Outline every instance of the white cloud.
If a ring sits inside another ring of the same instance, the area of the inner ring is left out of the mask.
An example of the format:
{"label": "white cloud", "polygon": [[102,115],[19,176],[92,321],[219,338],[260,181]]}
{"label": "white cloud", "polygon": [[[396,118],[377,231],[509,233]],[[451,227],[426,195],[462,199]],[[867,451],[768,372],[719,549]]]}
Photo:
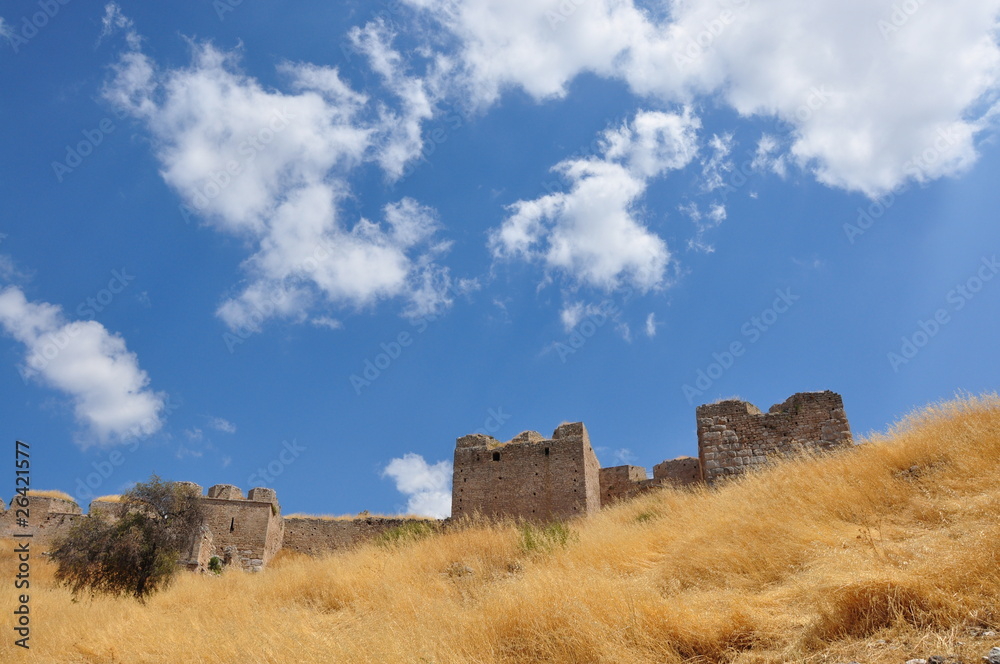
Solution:
{"label": "white cloud", "polygon": [[384,104],[380,108],[379,132],[382,136],[378,146],[376,160],[392,180],[401,177],[408,163],[420,156],[423,150],[422,123],[434,115],[432,98],[423,79],[405,75],[403,57],[390,46],[394,36],[381,19],[367,24],[362,28],[355,27],[350,33],[350,37],[356,48],[367,57],[372,67],[383,79],[386,86],[402,103],[401,114],[390,110]]}
{"label": "white cloud", "polygon": [[[161,71],[136,47],[121,56],[104,96],[145,123],[152,136],[163,179],[181,196],[185,217],[198,216],[213,229],[242,238],[254,251],[242,265],[249,279],[242,291],[222,302],[216,314],[231,328],[256,328],[273,316],[303,323],[316,307],[368,307],[386,299],[401,298],[409,315],[431,313],[451,303],[444,292],[450,281],[449,272],[432,261],[449,247],[431,237],[438,228],[434,212],[408,198],[385,206],[383,225],[362,218],[349,225],[338,206],[349,193],[346,178],[350,171],[371,158],[384,163],[379,124],[365,115],[367,97],[350,89],[334,68],[284,62],[279,68],[291,92],[274,91],[238,71],[235,54],[222,52],[210,45],[192,44],[193,58],[189,67]],[[407,160],[401,156],[385,168],[396,169]]]}
{"label": "white cloud", "polygon": [[314,317],[310,322],[317,327],[323,327],[332,330],[338,330],[343,328],[343,323],[340,321],[327,316]]}
{"label": "white cloud", "polygon": [[589,0],[577,6],[569,20],[559,22],[561,0],[475,0],[459,3],[449,0],[405,0],[412,6],[426,10],[460,40],[456,81],[471,102],[483,106],[494,103],[503,89],[517,85],[538,99],[564,96],[569,81],[584,70],[607,76],[614,75],[614,60],[628,47],[629,39],[641,29],[644,18],[630,3],[613,0]]}
{"label": "white cloud", "polygon": [[629,465],[636,461],[637,457],[632,451],[627,448],[623,448],[613,451],[612,455],[615,462],[620,465]]}
{"label": "white cloud", "polygon": [[149,377],[139,366],[136,355],[128,350],[122,337],[109,331],[96,321],[68,321],[57,304],[28,302],[20,288],[11,286],[0,292],[0,324],[8,334],[25,346],[26,350],[22,372],[24,376],[68,395],[73,402],[75,418],[87,431],[81,442],[85,445],[94,440],[101,444],[116,444],[153,433],[161,428],[166,396],[149,390]]}
{"label": "white cloud", "polygon": [[714,246],[706,241],[705,237],[708,231],[717,227],[727,218],[726,208],[723,204],[716,202],[709,204],[707,212],[703,213],[695,202],[691,202],[677,208],[683,213],[687,215],[695,225],[696,233],[688,240],[688,248],[706,253],[714,253]]}
{"label": "white cloud", "polygon": [[582,302],[573,302],[565,304],[560,313],[560,318],[564,328],[565,332],[570,333],[585,317],[596,316],[604,317],[604,312],[601,304],[585,304]]}
{"label": "white cloud", "polygon": [[209,421],[209,426],[218,431],[230,434],[234,434],[237,430],[236,425],[221,417],[211,417]]}
{"label": "white cloud", "polygon": [[667,11],[655,13],[633,0],[590,0],[565,13],[557,0],[469,0],[458,6],[451,0],[406,0],[444,25],[457,40],[456,81],[479,106],[492,104],[504,89],[517,86],[538,99],[563,96],[570,81],[583,72],[625,81],[636,95],[686,103],[701,95],[716,95],[742,115],[775,118],[786,124],[790,158],[825,184],[874,196],[908,180],[922,182],[962,172],[976,160],[975,137],[988,128],[1000,73],[1000,51],[994,38],[1000,0],[958,0],[948,3],[921,3],[913,14],[900,14],[896,0],[826,0],[804,3],[794,0],[673,2]]}
{"label": "white cloud", "polygon": [[655,312],[651,312],[647,317],[645,324],[645,332],[648,337],[651,338],[655,337],[656,333],[657,323],[655,317]]}
{"label": "white cloud", "polygon": [[496,259],[518,258],[540,262],[549,270],[564,273],[577,283],[608,291],[628,285],[645,291],[662,286],[670,257],[665,241],[642,224],[635,211],[635,204],[644,193],[651,178],[686,165],[696,154],[696,131],[701,124],[686,108],[681,115],[640,110],[631,123],[603,132],[603,149],[599,157],[571,159],[559,163],[552,169],[564,175],[569,184],[569,192],[551,194],[529,201],[519,201],[509,207],[512,214],[490,235],[490,247]]}
{"label": "white cloud", "polygon": [[766,133],[761,135],[757,145],[753,161],[751,163],[751,168],[758,171],[771,171],[783,178],[787,176],[787,154],[782,153],[779,140],[774,136]]}
{"label": "white cloud", "polygon": [[703,189],[710,192],[725,186],[727,174],[733,170],[733,163],[729,158],[733,145],[733,134],[725,133],[721,135],[714,134],[709,141],[710,156],[702,161]]}
{"label": "white cloud", "polygon": [[451,496],[452,462],[444,460],[431,465],[427,463],[422,456],[414,453],[407,453],[401,458],[392,459],[382,473],[383,477],[391,477],[395,482],[397,490],[408,497],[407,511],[412,514],[423,515],[438,518],[445,518],[451,515]]}
{"label": "white cloud", "polygon": [[105,5],[105,14],[102,19],[102,30],[98,40],[98,45],[107,37],[118,31],[123,30],[127,31],[127,38],[132,45],[138,46],[138,37],[132,30],[133,24],[131,20],[123,14],[119,6],[115,2],[110,2]]}

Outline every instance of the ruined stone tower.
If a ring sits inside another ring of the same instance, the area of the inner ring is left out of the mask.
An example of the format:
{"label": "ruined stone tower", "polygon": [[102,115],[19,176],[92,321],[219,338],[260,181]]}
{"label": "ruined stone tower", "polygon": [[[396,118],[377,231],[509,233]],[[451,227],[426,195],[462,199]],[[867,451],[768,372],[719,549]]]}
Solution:
{"label": "ruined stone tower", "polygon": [[831,391],[797,393],[782,403],[773,406],[764,414],[754,405],[744,401],[730,400],[699,406],[696,411],[699,454],[704,480],[709,484],[728,476],[738,475],[759,467],[782,456],[791,455],[807,449],[826,450],[853,444],[851,430],[845,413],[841,396]]}
{"label": "ruined stone tower", "polygon": [[582,422],[559,425],[549,440],[534,431],[526,431],[505,443],[483,434],[472,434],[457,439],[454,460],[452,517],[458,517],[475,514],[542,520],[568,517],[596,512],[600,507],[600,488],[599,465]]}
{"label": "ruined stone tower", "polygon": [[[187,565],[193,569],[204,567],[211,556],[218,556],[226,564],[233,564],[246,570],[261,571],[282,546],[284,524],[274,489],[260,487],[251,489],[245,499],[239,487],[225,484],[211,486],[206,496],[201,499],[205,515],[205,522],[200,537],[193,542],[187,557]],[[201,486],[188,482],[179,482],[194,488],[200,495]]]}

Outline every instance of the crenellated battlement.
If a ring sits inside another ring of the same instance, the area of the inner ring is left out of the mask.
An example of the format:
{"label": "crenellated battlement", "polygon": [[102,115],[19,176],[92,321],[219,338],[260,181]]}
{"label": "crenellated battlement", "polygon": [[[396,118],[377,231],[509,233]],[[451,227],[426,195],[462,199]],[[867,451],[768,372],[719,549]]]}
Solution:
{"label": "crenellated battlement", "polygon": [[709,485],[726,477],[742,474],[780,457],[800,453],[806,449],[827,450],[854,443],[841,396],[831,391],[796,393],[782,403],[773,405],[766,414],[747,402],[732,400],[697,407],[696,414],[698,426],[699,455],[705,480]]}
{"label": "crenellated battlement", "polygon": [[[697,407],[698,457],[683,456],[657,463],[650,478],[645,467],[629,465],[601,468],[583,422],[561,423],[549,438],[529,429],[504,442],[484,434],[472,434],[456,438],[452,494],[452,516],[549,520],[591,514],[605,506],[656,488],[707,485],[757,469],[777,459],[807,450],[830,450],[854,444],[841,397],[831,391],[798,393],[764,412],[749,402],[733,399]],[[193,570],[206,570],[212,557],[217,557],[225,564],[249,571],[262,571],[281,548],[312,554],[341,550],[376,537],[392,529],[420,527],[421,519],[373,517],[363,513],[356,518],[282,517],[275,489],[254,486],[245,494],[234,484],[216,484],[205,490],[193,482],[177,482],[201,496],[206,521],[183,552],[182,564]],[[119,503],[115,495],[93,500],[85,516],[78,504],[61,492],[34,492],[26,497],[30,516],[26,525],[19,525],[14,507],[8,509],[0,499],[0,538],[29,531],[43,547],[80,519],[99,514],[115,519]],[[429,518],[422,523],[437,525],[443,522]]]}
{"label": "crenellated battlement", "polygon": [[[750,471],[781,457],[807,449],[826,450],[853,443],[841,397],[831,391],[794,394],[765,413],[749,402],[733,399],[697,407],[696,414],[698,426],[698,457],[684,456],[655,464],[651,478],[644,467],[629,465],[599,468],[593,453],[587,431],[582,422],[561,424],[549,440],[534,431],[526,431],[505,442],[477,433],[456,440],[453,491],[453,516],[476,514],[533,519],[544,519],[589,513],[615,502],[655,488],[712,484],[723,478]],[[557,457],[548,457],[561,441],[575,441]],[[581,492],[591,491],[596,483],[598,500],[581,500]]]}

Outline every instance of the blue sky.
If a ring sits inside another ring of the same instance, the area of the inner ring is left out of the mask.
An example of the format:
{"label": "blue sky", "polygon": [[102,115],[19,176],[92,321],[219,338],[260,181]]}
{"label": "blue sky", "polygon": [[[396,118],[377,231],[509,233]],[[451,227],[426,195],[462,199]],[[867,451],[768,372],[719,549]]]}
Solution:
{"label": "blue sky", "polygon": [[996,121],[1000,55],[995,36],[1000,0],[966,0],[942,6],[917,2],[746,0],[683,3],[595,0],[407,0],[279,5],[258,0],[111,4],[14,0],[0,8],[0,200],[0,392],[3,438],[32,444],[34,486],[66,490],[81,499],[120,491],[155,472],[166,478],[276,488],[285,513],[448,512],[454,438],[478,430],[505,440],[528,428],[548,434],[562,421],[585,421],[602,465],[645,465],[696,451],[694,407],[734,395],[766,408],[798,391],[831,389],[841,393],[856,435],[879,430],[930,401],[997,389],[997,309],[1000,302]]}

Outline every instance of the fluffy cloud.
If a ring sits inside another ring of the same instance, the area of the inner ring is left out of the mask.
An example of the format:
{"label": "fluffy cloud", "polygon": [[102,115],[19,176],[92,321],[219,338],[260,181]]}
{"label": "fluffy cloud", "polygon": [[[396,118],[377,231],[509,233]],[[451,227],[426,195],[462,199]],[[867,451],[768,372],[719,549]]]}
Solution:
{"label": "fluffy cloud", "polygon": [[452,463],[448,461],[441,461],[432,465],[427,463],[422,456],[414,453],[407,453],[401,458],[392,459],[382,473],[383,477],[391,477],[395,482],[397,490],[408,497],[407,511],[412,514],[443,518],[451,515],[451,495]]}
{"label": "fluffy cloud", "polygon": [[568,192],[550,194],[530,201],[519,201],[509,207],[512,213],[490,236],[490,246],[495,258],[516,258],[542,262],[548,270],[563,272],[577,283],[608,290],[628,285],[645,291],[662,285],[670,256],[665,242],[641,223],[633,209],[651,179],[669,170],[682,168],[692,160],[697,152],[697,130],[701,123],[686,110],[682,114],[640,111],[632,122],[604,132],[602,153],[597,157],[565,160],[553,168],[569,182]]}
{"label": "fluffy cloud", "polygon": [[350,37],[356,49],[367,56],[370,65],[382,78],[386,87],[399,99],[402,109],[397,113],[383,105],[379,107],[380,120],[378,124],[380,134],[376,160],[391,179],[396,179],[403,175],[407,164],[421,155],[423,149],[422,122],[431,118],[434,113],[432,96],[428,90],[428,83],[424,79],[405,75],[403,57],[390,45],[394,36],[381,20],[351,30]]}
{"label": "fluffy cloud", "polygon": [[[285,62],[280,68],[289,92],[266,89],[256,80],[238,72],[235,54],[221,52],[212,46],[194,44],[191,66],[163,71],[135,46],[139,40],[132,38],[130,47],[120,58],[104,91],[105,97],[143,122],[151,132],[163,179],[181,196],[184,217],[196,216],[216,230],[244,239],[254,250],[243,265],[249,279],[241,291],[221,304],[217,313],[231,328],[257,328],[263,320],[276,316],[302,322],[316,306],[366,307],[388,298],[402,298],[407,314],[430,314],[451,302],[446,294],[450,277],[433,259],[449,247],[431,238],[438,227],[433,211],[408,198],[385,206],[383,224],[361,218],[352,224],[343,219],[339,204],[349,194],[345,176],[364,161],[375,160],[394,176],[419,152],[419,122],[429,112],[417,92],[406,93],[410,122],[388,129],[368,107],[368,98],[347,86],[334,68]],[[373,33],[363,40],[370,52],[387,56],[386,35]],[[387,68],[393,86],[408,90],[408,83]]]}
{"label": "fluffy cloud", "polygon": [[714,253],[714,246],[706,241],[705,237],[708,232],[718,226],[727,218],[726,207],[720,203],[712,203],[708,205],[707,211],[703,213],[696,203],[692,202],[679,207],[679,211],[687,215],[695,225],[696,233],[688,242],[688,248],[706,253]]}
{"label": "fluffy cloud", "polygon": [[221,417],[211,417],[209,420],[209,426],[216,430],[226,433],[233,434],[237,431],[236,425]]}
{"label": "fluffy cloud", "polygon": [[994,37],[1000,0],[960,0],[950,3],[901,3],[894,0],[826,0],[804,3],[791,0],[671,2],[661,13],[638,5],[636,0],[588,0],[584,2],[518,0],[406,0],[445,27],[457,40],[456,82],[480,105],[492,104],[506,87],[520,87],[538,99],[563,96],[571,79],[586,71],[625,81],[638,96],[656,96],[668,102],[688,102],[700,95],[716,94],[739,113],[777,118],[788,126],[789,157],[826,184],[874,196],[906,181],[922,182],[962,172],[976,160],[975,140],[991,119],[1000,70],[1000,53]]}
{"label": "fluffy cloud", "polygon": [[648,314],[645,324],[645,332],[648,337],[651,338],[655,337],[656,333],[656,329],[658,324],[655,317],[655,313],[652,312]]}
{"label": "fluffy cloud", "polygon": [[88,431],[83,443],[115,444],[153,433],[161,428],[165,396],[150,390],[148,374],[139,367],[136,355],[128,350],[122,337],[111,333],[96,321],[67,321],[58,305],[29,302],[19,288],[12,286],[0,291],[0,324],[8,334],[24,345],[26,350],[22,372],[24,376],[62,392],[72,399],[76,419]]}

